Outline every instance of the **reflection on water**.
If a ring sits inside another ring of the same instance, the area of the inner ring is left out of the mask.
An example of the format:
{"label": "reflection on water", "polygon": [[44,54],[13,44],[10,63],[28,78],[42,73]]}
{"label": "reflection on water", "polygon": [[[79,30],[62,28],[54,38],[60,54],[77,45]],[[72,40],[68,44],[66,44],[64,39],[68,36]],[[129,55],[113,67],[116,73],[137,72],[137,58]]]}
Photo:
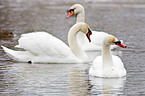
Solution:
{"label": "reflection on water", "polygon": [[123,95],[124,94],[123,90],[124,92],[124,82],[125,84],[126,77],[122,78],[99,78],[90,76],[91,84],[93,85],[93,89],[90,91],[94,91],[92,92],[94,95],[101,96],[114,96]]}
{"label": "reflection on water", "polygon": [[[51,96],[51,95],[55,96],[56,94],[58,95],[62,95],[67,96],[64,94],[68,94],[68,96],[86,96],[92,93],[89,91],[91,90],[94,80],[90,81],[88,74],[88,64],[37,64],[17,63],[13,63],[10,65],[1,65],[0,70],[1,76],[0,74],[1,82],[0,93],[4,94],[23,95],[48,95],[48,94]],[[101,53],[101,52],[97,51],[99,52],[88,52],[88,56],[89,54],[92,62],[94,60],[92,59]],[[93,91],[94,89],[96,87],[93,87]],[[90,64],[91,66],[91,61]]]}
{"label": "reflection on water", "polygon": [[2,68],[0,71],[6,73],[4,74],[2,73],[4,77],[0,77],[4,79],[1,79],[3,88],[3,90],[1,86],[1,93],[8,95],[8,94],[19,95],[42,95],[53,96],[57,95],[62,96],[66,96],[66,94],[69,94],[69,96],[85,96],[85,94],[88,94],[88,90],[87,89],[88,85],[87,80],[88,80],[88,76],[86,73],[87,64],[35,64],[33,65],[25,63],[16,63],[9,66],[5,67],[3,71]]}
{"label": "reflection on water", "polygon": [[88,86],[89,88],[90,83],[88,79],[88,74],[86,72],[88,71],[86,71],[88,67],[87,65],[81,64],[78,66],[77,66],[74,68],[69,71],[71,71],[68,77],[68,84],[69,94],[67,95],[72,96],[87,96],[89,93]]}

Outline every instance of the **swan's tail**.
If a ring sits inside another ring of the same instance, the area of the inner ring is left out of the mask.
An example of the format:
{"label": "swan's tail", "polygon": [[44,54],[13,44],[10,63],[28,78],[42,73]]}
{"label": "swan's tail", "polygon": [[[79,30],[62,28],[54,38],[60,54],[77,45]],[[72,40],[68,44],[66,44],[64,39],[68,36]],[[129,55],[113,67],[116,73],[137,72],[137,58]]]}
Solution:
{"label": "swan's tail", "polygon": [[6,47],[5,47],[1,45],[1,46],[6,54],[12,58],[13,59],[17,61],[23,62],[27,62],[31,60],[33,60],[31,59],[35,56],[34,55],[27,51],[15,51]]}

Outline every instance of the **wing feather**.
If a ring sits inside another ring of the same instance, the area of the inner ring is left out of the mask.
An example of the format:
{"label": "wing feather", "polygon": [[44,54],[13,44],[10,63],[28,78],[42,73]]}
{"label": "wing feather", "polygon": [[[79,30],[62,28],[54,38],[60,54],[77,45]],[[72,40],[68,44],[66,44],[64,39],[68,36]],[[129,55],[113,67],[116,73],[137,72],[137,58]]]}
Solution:
{"label": "wing feather", "polygon": [[19,44],[18,46],[30,52],[35,55],[43,55],[56,56],[60,57],[61,55],[61,57],[66,56],[68,55],[70,51],[69,51],[70,49],[64,42],[48,33],[44,32],[35,32],[31,33],[23,34],[19,40]]}

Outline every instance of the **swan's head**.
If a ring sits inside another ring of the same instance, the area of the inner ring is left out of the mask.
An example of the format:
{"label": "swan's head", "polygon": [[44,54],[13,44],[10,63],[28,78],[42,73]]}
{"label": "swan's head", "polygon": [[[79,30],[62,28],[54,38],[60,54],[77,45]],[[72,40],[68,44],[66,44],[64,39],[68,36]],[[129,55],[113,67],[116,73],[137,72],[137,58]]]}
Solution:
{"label": "swan's head", "polygon": [[124,48],[128,47],[115,37],[111,35],[108,36],[107,35],[104,39],[104,44],[107,45],[114,45],[114,44],[119,46],[123,48]]}
{"label": "swan's head", "polygon": [[[83,22],[79,22],[75,24],[71,27],[70,31],[71,29],[72,33],[78,34],[76,33],[81,32],[85,34],[86,34],[86,35],[90,43],[91,41],[90,35],[92,34],[92,31],[89,25]],[[70,33],[70,32],[69,31],[69,33]]]}
{"label": "swan's head", "polygon": [[78,14],[83,11],[84,11],[84,7],[80,4],[75,4],[69,9],[69,13],[67,17],[68,18],[70,17],[74,14]]}
{"label": "swan's head", "polygon": [[84,35],[85,33],[88,39],[90,43],[91,41],[90,35],[92,34],[92,31],[89,25],[85,23],[81,22],[79,23],[82,23],[80,30],[82,33],[83,31]]}

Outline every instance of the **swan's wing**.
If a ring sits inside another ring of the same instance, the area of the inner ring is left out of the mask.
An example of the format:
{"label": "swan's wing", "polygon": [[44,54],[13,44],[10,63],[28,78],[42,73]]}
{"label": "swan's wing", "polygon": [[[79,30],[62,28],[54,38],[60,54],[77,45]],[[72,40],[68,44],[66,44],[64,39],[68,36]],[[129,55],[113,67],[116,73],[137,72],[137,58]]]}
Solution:
{"label": "swan's wing", "polygon": [[97,44],[95,45],[101,46],[102,44],[102,42],[105,36],[110,35],[107,33],[103,32],[93,31],[91,37],[92,43]]}
{"label": "swan's wing", "polygon": [[118,56],[112,55],[113,61],[115,68],[124,68],[124,65],[122,61]]}
{"label": "swan's wing", "polygon": [[92,65],[89,70],[89,74],[93,76],[101,76],[102,74],[102,66],[103,68],[102,63],[102,56],[97,56],[94,60],[92,64]]}
{"label": "swan's wing", "polygon": [[20,46],[19,47],[24,49],[27,51],[28,51],[37,56],[38,54],[39,56],[42,55],[55,56],[62,57],[68,55],[69,49],[69,48],[64,42],[48,33],[44,32],[32,32],[34,33],[23,34],[19,40],[19,45],[16,46]]}
{"label": "swan's wing", "polygon": [[114,69],[116,69],[116,74],[117,72],[120,76],[121,77],[126,75],[126,70],[122,61],[118,56],[112,55],[113,57]]}
{"label": "swan's wing", "polygon": [[102,56],[97,56],[94,60],[92,64],[92,66],[95,68],[93,69],[99,70],[97,69],[102,69]]}

